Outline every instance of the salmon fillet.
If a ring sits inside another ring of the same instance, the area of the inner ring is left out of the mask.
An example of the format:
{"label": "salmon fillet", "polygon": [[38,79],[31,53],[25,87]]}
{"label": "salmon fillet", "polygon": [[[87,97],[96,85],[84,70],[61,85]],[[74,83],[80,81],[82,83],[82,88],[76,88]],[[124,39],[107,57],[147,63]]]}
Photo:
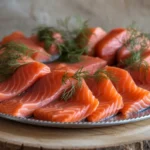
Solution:
{"label": "salmon fillet", "polygon": [[74,96],[67,101],[60,100],[60,99],[51,103],[50,103],[46,106],[42,108],[37,109],[34,113],[34,117],[41,120],[46,120],[58,122],[74,122],[83,120],[85,118],[95,111],[99,103],[99,102],[94,96],[88,87],[84,80],[83,79],[81,87],[78,87]]}
{"label": "salmon fillet", "polygon": [[31,62],[31,63],[24,65],[18,68],[11,77],[4,81],[0,83],[0,101],[6,100],[15,96],[19,94],[25,90],[30,86],[38,79],[43,76],[49,73],[50,72],[50,68],[43,64],[38,62]]}
{"label": "salmon fillet", "polygon": [[96,110],[92,114],[87,117],[88,121],[93,122],[99,121],[103,119],[107,118],[114,115],[118,113],[119,110],[123,108],[123,101],[121,96],[116,90],[112,83],[105,75],[101,74],[102,78],[100,81],[98,81],[94,79],[87,79],[86,82],[88,86],[91,90],[92,91],[94,96],[99,100],[99,104]]}
{"label": "salmon fillet", "polygon": [[132,114],[132,113],[140,111],[150,106],[150,92],[144,89],[137,86],[130,75],[127,71],[116,67],[106,67],[106,70],[112,74],[117,78],[117,81],[113,83],[115,87],[122,97],[123,98],[124,106],[121,110],[120,110],[125,117],[131,116],[129,115]]}
{"label": "salmon fillet", "polygon": [[94,73],[97,69],[102,68],[105,66],[106,66],[106,61],[103,60],[97,57],[83,56],[81,56],[81,61],[76,63],[68,64],[70,63],[64,63],[56,62],[48,64],[47,64],[51,69],[52,71],[56,69],[59,69],[65,66],[75,71],[76,71],[80,68],[83,67],[84,72],[85,71],[89,71],[89,73]]}
{"label": "salmon fillet", "polygon": [[76,81],[75,80],[67,81],[66,84],[62,84],[62,76],[64,75],[65,71],[63,70],[59,71],[53,71],[53,72],[46,75],[42,78],[41,78],[31,87],[24,93],[9,100],[0,103],[0,112],[8,114],[19,117],[26,117],[31,116],[33,112],[37,109],[46,105],[56,99],[59,98],[63,91],[71,86],[71,85],[76,83]]}
{"label": "salmon fillet", "polygon": [[126,29],[122,28],[118,28],[114,29],[107,34],[103,39],[98,42],[95,48],[96,56],[97,56],[107,61],[108,65],[112,65],[115,64],[115,59],[117,50],[122,47],[124,43],[127,39],[128,38]]}

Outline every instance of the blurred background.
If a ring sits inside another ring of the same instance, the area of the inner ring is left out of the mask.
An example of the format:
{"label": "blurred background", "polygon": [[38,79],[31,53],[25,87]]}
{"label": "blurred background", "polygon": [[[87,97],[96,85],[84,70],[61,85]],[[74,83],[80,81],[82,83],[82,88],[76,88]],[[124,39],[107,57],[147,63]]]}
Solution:
{"label": "blurred background", "polygon": [[103,28],[107,31],[113,28],[118,27],[125,27],[130,25],[134,20],[139,28],[146,32],[150,32],[150,0],[0,0],[0,38],[6,35],[15,30],[20,30],[24,31],[28,35],[32,29],[42,24],[50,25],[51,26],[56,24],[56,20],[61,18],[65,18],[67,16],[77,15],[82,17],[85,19],[89,19],[89,24],[92,26],[99,26]]}

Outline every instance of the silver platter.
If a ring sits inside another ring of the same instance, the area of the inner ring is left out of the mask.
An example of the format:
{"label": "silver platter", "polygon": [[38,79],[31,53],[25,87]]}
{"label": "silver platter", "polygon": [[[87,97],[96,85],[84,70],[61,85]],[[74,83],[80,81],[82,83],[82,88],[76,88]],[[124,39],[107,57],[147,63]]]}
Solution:
{"label": "silver platter", "polygon": [[100,127],[111,126],[125,124],[133,122],[141,121],[142,120],[149,119],[150,117],[150,108],[147,109],[138,113],[132,114],[133,115],[129,117],[131,118],[126,119],[122,119],[124,118],[120,115],[117,115],[112,117],[99,122],[87,122],[86,120],[79,122],[71,123],[67,123],[53,122],[47,121],[37,120],[33,118],[27,118],[13,117],[13,116],[1,113],[0,112],[0,117],[5,119],[14,121],[26,124],[28,124],[36,126],[52,127],[63,128],[87,128]]}

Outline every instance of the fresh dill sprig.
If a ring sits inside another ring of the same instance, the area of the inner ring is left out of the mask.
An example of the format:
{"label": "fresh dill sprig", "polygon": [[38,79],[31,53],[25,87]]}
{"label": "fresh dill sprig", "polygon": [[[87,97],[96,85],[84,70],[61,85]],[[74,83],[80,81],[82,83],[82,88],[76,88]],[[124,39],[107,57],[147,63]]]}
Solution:
{"label": "fresh dill sprig", "polygon": [[[60,61],[74,63],[80,61],[81,57],[82,54],[87,53],[88,48],[85,46],[81,47],[81,42],[82,44],[82,45],[86,45],[87,41],[88,35],[89,34],[87,29],[88,27],[88,20],[84,21],[80,18],[75,17],[72,21],[72,18],[69,17],[64,20],[59,20],[58,23],[59,24],[60,32],[63,38],[64,42],[65,43],[59,44],[58,43],[58,47],[60,54],[59,62]],[[79,44],[77,41],[77,37],[78,39],[79,35],[82,35],[83,38],[82,39]],[[76,26],[77,27],[72,28],[71,20]]]}
{"label": "fresh dill sprig", "polygon": [[135,24],[130,25],[132,26],[127,27],[127,33],[129,36],[129,38],[126,42],[125,40],[124,46],[125,46],[127,47],[129,51],[135,51],[137,47],[135,46],[139,45],[140,46],[140,50],[146,50],[144,49],[148,48],[148,42],[149,38],[148,40],[148,35],[147,35],[144,33],[143,33],[136,28],[135,25]]}
{"label": "fresh dill sprig", "polygon": [[[89,33],[87,29],[88,27],[88,22],[87,20],[85,21],[79,17],[67,17],[67,18],[63,20],[61,19],[57,21],[58,27],[43,27],[37,28],[37,34],[39,41],[43,41],[45,46],[46,51],[47,50],[50,48],[51,44],[55,44],[59,51],[59,54],[60,56],[58,60],[64,62],[74,63],[80,61],[81,57],[82,54],[87,53],[88,48],[87,48],[86,44],[87,42]],[[56,33],[56,32],[60,34],[61,34],[63,42],[57,42],[57,41],[54,37],[53,39],[53,34]],[[82,35],[82,41],[81,39],[79,44],[77,41],[79,35]],[[85,45],[85,46],[80,47],[82,46],[80,45]]]}
{"label": "fresh dill sprig", "polygon": [[80,88],[82,84],[82,79],[88,77],[89,75],[88,71],[84,71],[82,66],[81,68],[76,71],[72,76],[68,76],[68,75],[67,71],[66,74],[65,72],[62,78],[62,84],[66,84],[66,83],[68,79],[71,83],[71,80],[69,79],[74,79],[78,82],[75,84],[72,83],[71,88],[69,90],[65,90],[62,95],[61,98],[62,99],[66,101],[74,95],[76,91],[76,88]]}
{"label": "fresh dill sprig", "polygon": [[70,89],[68,90],[65,89],[61,97],[62,100],[67,101],[68,100],[75,94],[76,90],[76,85],[72,84]]}
{"label": "fresh dill sprig", "polygon": [[83,67],[80,68],[80,69],[76,71],[76,73],[71,77],[76,80],[77,80],[77,83],[78,87],[81,87],[82,83],[82,79],[85,78],[87,78],[89,76],[89,72],[87,71],[83,71]]}
{"label": "fresh dill sprig", "polygon": [[62,77],[62,84],[66,84],[67,80],[69,79],[68,72],[65,72],[63,76]]}
{"label": "fresh dill sprig", "polygon": [[23,44],[19,44],[14,42],[10,42],[8,43],[0,46],[1,53],[0,56],[0,81],[2,81],[6,79],[11,76],[18,67],[27,63],[26,61],[25,63],[23,58],[26,56],[32,56],[30,55],[34,53],[34,50],[29,49],[28,47]]}
{"label": "fresh dill sprig", "polygon": [[81,59],[81,55],[82,55],[87,52],[87,48],[85,47],[81,48],[75,43],[74,39],[70,39],[70,40],[64,42],[66,43],[60,44],[58,45],[58,49],[59,49],[60,56],[58,60],[64,62],[72,63],[79,62]]}
{"label": "fresh dill sprig", "polygon": [[36,28],[35,31],[37,32],[37,36],[39,41],[44,42],[44,46],[45,50],[48,50],[52,44],[56,42],[55,38],[53,36],[54,33],[59,32],[53,27],[49,27],[45,26],[41,27],[43,26]]}
{"label": "fresh dill sprig", "polygon": [[104,79],[109,79],[114,82],[118,81],[117,80],[117,78],[112,74],[114,73],[111,73],[104,69],[99,69],[91,76],[89,77],[96,79],[97,82],[99,82]]}

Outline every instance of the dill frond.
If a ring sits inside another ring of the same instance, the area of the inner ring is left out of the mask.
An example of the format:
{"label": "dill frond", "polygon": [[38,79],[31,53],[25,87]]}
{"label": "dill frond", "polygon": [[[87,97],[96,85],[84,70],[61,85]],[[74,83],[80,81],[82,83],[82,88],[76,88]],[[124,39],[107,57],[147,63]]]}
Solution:
{"label": "dill frond", "polygon": [[70,80],[71,83],[71,80],[69,79],[74,79],[78,82],[76,84],[72,84],[70,89],[69,90],[65,90],[62,95],[61,98],[62,99],[66,101],[72,97],[75,93],[76,92],[76,88],[80,88],[82,84],[82,79],[88,77],[89,75],[90,74],[86,71],[83,71],[83,67],[81,68],[74,73],[74,75],[70,76],[69,77],[67,72],[65,73],[64,74],[62,78],[62,84],[66,84],[66,81],[69,80]]}
{"label": "dill frond", "polygon": [[75,94],[76,90],[76,85],[72,84],[70,89],[68,90],[65,89],[61,97],[62,100],[67,101],[68,100]]}
{"label": "dill frond", "polygon": [[[82,34],[83,37],[81,41],[80,42],[84,43],[81,45],[86,45],[88,38],[88,34],[87,30],[88,26],[88,22],[87,20],[85,21],[79,17],[68,17],[63,20],[61,19],[57,21],[57,26],[59,27],[43,27],[37,28],[37,36],[38,34],[39,41],[43,41],[45,46],[45,49],[48,50],[51,45],[51,44],[55,44],[57,47],[59,51],[59,54],[60,56],[58,60],[64,62],[74,63],[80,61],[81,57],[82,54],[87,53],[88,48],[86,47],[88,46],[81,47],[79,43],[78,45],[77,39],[80,34]],[[53,37],[53,33],[57,33],[56,32],[61,34],[63,41],[62,43],[56,42],[56,41]]]}
{"label": "dill frond", "polygon": [[117,78],[115,77],[113,73],[111,73],[104,69],[98,69],[91,77],[93,78],[98,82],[102,81],[104,79],[109,79],[114,82],[117,82]]}
{"label": "dill frond", "polygon": [[39,41],[44,42],[44,46],[45,50],[48,50],[52,44],[56,42],[54,38],[53,39],[53,35],[55,32],[59,32],[53,27],[49,27],[45,26],[41,27],[43,26],[36,28],[37,29],[33,30],[37,32],[37,36],[39,40]]}

